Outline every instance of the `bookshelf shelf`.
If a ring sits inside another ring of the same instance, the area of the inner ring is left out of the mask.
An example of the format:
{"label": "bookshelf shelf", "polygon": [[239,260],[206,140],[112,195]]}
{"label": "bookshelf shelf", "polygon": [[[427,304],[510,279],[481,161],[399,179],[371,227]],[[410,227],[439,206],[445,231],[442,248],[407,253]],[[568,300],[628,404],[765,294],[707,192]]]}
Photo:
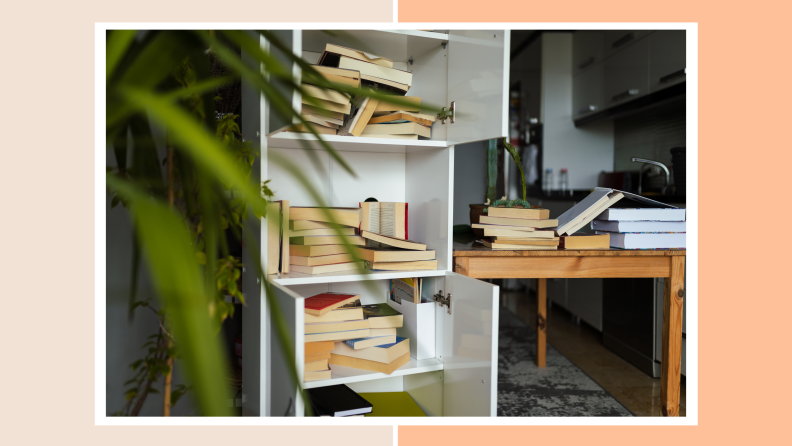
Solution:
{"label": "bookshelf shelf", "polygon": [[[326,135],[322,138],[337,150],[361,152],[384,152],[403,153],[424,150],[436,149],[448,147],[448,143],[444,141],[430,140],[409,140],[378,138],[357,137],[333,135]],[[269,147],[289,149],[295,148],[302,149],[324,150],[314,135],[310,134],[290,132],[278,132],[267,137]]]}
{"label": "bookshelf shelf", "polygon": [[369,274],[360,274],[358,271],[352,270],[344,272],[331,273],[320,275],[312,275],[300,273],[292,273],[273,275],[271,280],[280,285],[287,286],[312,284],[333,283],[365,281],[370,280],[386,280],[407,277],[440,277],[446,274],[446,270],[406,271],[389,271],[373,272]]}
{"label": "bookshelf shelf", "polygon": [[307,382],[302,385],[307,389],[342,384],[347,384],[365,381],[416,374],[421,373],[443,370],[443,363],[436,358],[420,360],[412,358],[409,363],[396,370],[391,375],[387,374],[340,366],[335,365],[331,365],[331,379]]}

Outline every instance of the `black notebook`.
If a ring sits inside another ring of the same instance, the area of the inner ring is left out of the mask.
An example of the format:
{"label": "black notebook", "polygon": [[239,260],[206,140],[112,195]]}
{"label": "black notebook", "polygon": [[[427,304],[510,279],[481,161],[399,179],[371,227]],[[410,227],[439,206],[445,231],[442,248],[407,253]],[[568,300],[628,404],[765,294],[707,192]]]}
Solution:
{"label": "black notebook", "polygon": [[346,385],[342,384],[338,385],[309,389],[306,391],[314,409],[315,414],[319,416],[326,415],[337,417],[341,417],[364,414],[372,412],[372,404],[360,396]]}

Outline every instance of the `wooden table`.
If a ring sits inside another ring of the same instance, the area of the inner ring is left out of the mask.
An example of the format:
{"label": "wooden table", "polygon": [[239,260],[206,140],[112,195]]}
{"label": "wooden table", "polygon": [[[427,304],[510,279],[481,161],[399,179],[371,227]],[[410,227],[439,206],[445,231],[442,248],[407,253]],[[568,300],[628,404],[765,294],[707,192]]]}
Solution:
{"label": "wooden table", "polygon": [[517,278],[538,278],[537,339],[537,362],[539,367],[545,367],[546,355],[546,278],[666,278],[663,311],[661,381],[662,410],[665,416],[678,416],[679,412],[681,369],[681,356],[685,262],[686,250],[540,250],[523,251],[519,250],[494,250],[472,241],[454,241],[454,272],[474,278],[496,279]]}

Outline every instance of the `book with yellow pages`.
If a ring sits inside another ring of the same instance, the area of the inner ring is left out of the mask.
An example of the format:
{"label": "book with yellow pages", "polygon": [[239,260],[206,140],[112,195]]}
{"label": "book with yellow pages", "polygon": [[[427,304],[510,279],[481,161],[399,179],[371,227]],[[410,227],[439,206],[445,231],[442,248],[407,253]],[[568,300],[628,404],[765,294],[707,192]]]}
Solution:
{"label": "book with yellow pages", "polygon": [[549,219],[549,209],[529,208],[531,209],[519,208],[504,208],[490,206],[487,211],[487,215],[493,217],[515,218],[522,219],[529,219],[540,220]]}
{"label": "book with yellow pages", "polygon": [[361,262],[346,262],[344,263],[340,263],[316,266],[311,266],[291,265],[291,271],[306,274],[313,275],[330,273],[347,271],[356,270],[361,268]]}
{"label": "book with yellow pages", "polygon": [[307,104],[303,101],[301,105],[301,114],[305,114],[332,119],[334,124],[343,125],[343,121],[345,117],[344,113],[332,111],[320,108]]}
{"label": "book with yellow pages", "polygon": [[359,229],[362,231],[368,231],[373,233],[401,239],[408,239],[408,204],[400,202],[359,202],[361,210],[360,215],[360,224]]}
{"label": "book with yellow pages", "polygon": [[480,243],[489,248],[495,249],[512,250],[557,250],[559,246],[537,245],[509,244],[501,243],[494,243],[483,240]]}
{"label": "book with yellow pages", "polygon": [[309,207],[290,207],[290,220],[306,220],[331,223],[335,223],[356,228],[359,226],[360,208],[331,208]]}
{"label": "book with yellow pages", "polygon": [[598,235],[594,234],[588,235],[562,236],[559,247],[566,249],[610,249],[610,234],[602,234]]}
{"label": "book with yellow pages", "polygon": [[361,238],[368,240],[381,243],[385,245],[404,249],[426,251],[426,245],[424,244],[408,240],[399,239],[389,236],[378,234],[363,230],[361,233]]}
{"label": "book with yellow pages", "polygon": [[305,230],[312,229],[329,229],[337,227],[340,228],[345,226],[341,225],[338,225],[330,223],[306,220],[293,220],[293,219],[289,221],[289,226],[290,230],[295,231]]}
{"label": "book with yellow pages", "polygon": [[339,235],[355,235],[355,229],[350,227],[341,227],[337,228],[312,229],[296,230],[290,230],[289,237],[312,236]]}
{"label": "book with yellow pages", "polygon": [[559,224],[557,219],[543,219],[541,220],[529,219],[511,218],[495,217],[482,215],[480,218],[480,223],[483,224],[502,225],[507,226],[520,226],[538,228],[548,228],[555,227]]}
{"label": "book with yellow pages", "polygon": [[298,245],[290,244],[289,247],[290,256],[312,257],[334,255],[347,253],[347,248],[343,245],[338,244],[334,245]]}
{"label": "book with yellow pages", "polygon": [[[337,129],[332,127],[328,127],[319,124],[311,123],[312,128],[315,133],[322,135],[337,135]],[[304,124],[296,124],[287,128],[287,132],[306,133],[312,133],[310,128]]]}
{"label": "book with yellow pages", "polygon": [[319,61],[319,65],[324,65],[323,62],[325,58],[334,55],[344,56],[366,62],[390,68],[393,68],[393,61],[387,58],[373,54],[331,43],[327,43],[324,51]]}
{"label": "book with yellow pages", "polygon": [[310,266],[317,266],[349,262],[354,261],[354,257],[347,253],[338,254],[323,256],[317,256],[313,257],[307,256],[291,256],[290,259],[291,265]]}
{"label": "book with yellow pages", "polygon": [[303,105],[303,109],[307,105],[314,107],[315,109],[319,109],[344,115],[345,114],[349,114],[351,110],[351,103],[341,104],[330,101],[315,98],[306,96],[302,96],[301,101]]}
{"label": "book with yellow pages", "polygon": [[352,103],[351,102],[350,94],[341,92],[335,90],[327,89],[307,84],[301,84],[302,88],[305,94],[310,97],[343,105]]}
{"label": "book with yellow pages", "polygon": [[511,244],[526,245],[549,246],[559,246],[560,243],[557,237],[552,239],[540,239],[526,240],[498,239],[493,239],[491,242],[495,244]]}
{"label": "book with yellow pages", "polygon": [[398,96],[396,99],[412,105],[406,105],[403,103],[399,104],[388,102],[384,100],[380,100],[375,110],[374,115],[379,116],[395,113],[402,112],[419,113],[421,110],[421,98],[414,96]]}
{"label": "book with yellow pages", "polygon": [[396,370],[401,367],[410,362],[410,355],[409,352],[387,364],[374,361],[332,354],[330,359],[329,364],[366,370],[388,374],[392,374]]}
{"label": "book with yellow pages", "polygon": [[419,124],[414,122],[408,122],[406,123],[384,124],[369,124],[364,127],[362,135],[365,136],[370,134],[391,135],[400,135],[404,134],[409,135],[416,135],[427,138],[431,138],[431,128]]}
{"label": "book with yellow pages", "polygon": [[[339,236],[311,236],[307,237],[291,237],[289,241],[291,245],[338,245],[343,244],[343,238]],[[364,246],[366,243],[362,237],[358,236],[346,236],[345,238],[347,242],[353,245]]]}
{"label": "book with yellow pages", "polygon": [[410,271],[433,270],[437,270],[437,260],[425,260],[423,261],[388,262],[372,262],[366,261],[366,266],[372,270],[393,271]]}
{"label": "book with yellow pages", "polygon": [[368,123],[378,102],[377,98],[363,97],[355,100],[360,104],[356,103],[347,122],[339,129],[338,134],[344,136],[353,136],[357,137],[361,135]]}
{"label": "book with yellow pages", "polygon": [[342,307],[329,311],[322,315],[314,315],[309,313],[305,313],[305,323],[316,323],[325,322],[344,321],[363,320],[364,318],[362,307]]}
{"label": "book with yellow pages", "polygon": [[409,250],[386,246],[362,246],[356,248],[357,253],[361,259],[376,263],[383,262],[402,262],[426,260],[434,260],[436,255],[434,250]]}
{"label": "book with yellow pages", "polygon": [[[349,87],[359,88],[361,81],[360,71],[343,69],[318,65],[312,65],[312,67],[324,77],[324,79],[332,83],[336,83],[351,86]],[[310,81],[304,79],[304,82],[310,83]]]}
{"label": "book with yellow pages", "polygon": [[387,123],[402,123],[410,121],[426,126],[431,126],[436,119],[436,117],[431,115],[425,114],[408,112],[400,110],[398,112],[375,117],[370,120],[368,124]]}

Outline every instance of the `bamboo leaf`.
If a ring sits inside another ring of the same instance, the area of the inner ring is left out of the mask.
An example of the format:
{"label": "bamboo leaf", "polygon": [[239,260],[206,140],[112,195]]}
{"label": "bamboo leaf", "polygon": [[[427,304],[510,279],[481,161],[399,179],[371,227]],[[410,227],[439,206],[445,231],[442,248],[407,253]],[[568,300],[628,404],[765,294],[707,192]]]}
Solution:
{"label": "bamboo leaf", "polygon": [[185,370],[189,381],[197,390],[197,401],[204,415],[215,416],[229,416],[230,412],[225,403],[228,393],[225,387],[226,371],[223,366],[225,355],[221,353],[221,345],[214,333],[207,309],[208,300],[202,285],[201,273],[195,263],[188,230],[182,220],[165,203],[151,198],[130,183],[108,174],[106,180],[109,186],[115,189],[130,202],[136,229],[144,256],[150,267],[153,283],[158,295],[169,308],[169,320],[172,326],[174,337],[179,340],[180,353],[187,366]]}

